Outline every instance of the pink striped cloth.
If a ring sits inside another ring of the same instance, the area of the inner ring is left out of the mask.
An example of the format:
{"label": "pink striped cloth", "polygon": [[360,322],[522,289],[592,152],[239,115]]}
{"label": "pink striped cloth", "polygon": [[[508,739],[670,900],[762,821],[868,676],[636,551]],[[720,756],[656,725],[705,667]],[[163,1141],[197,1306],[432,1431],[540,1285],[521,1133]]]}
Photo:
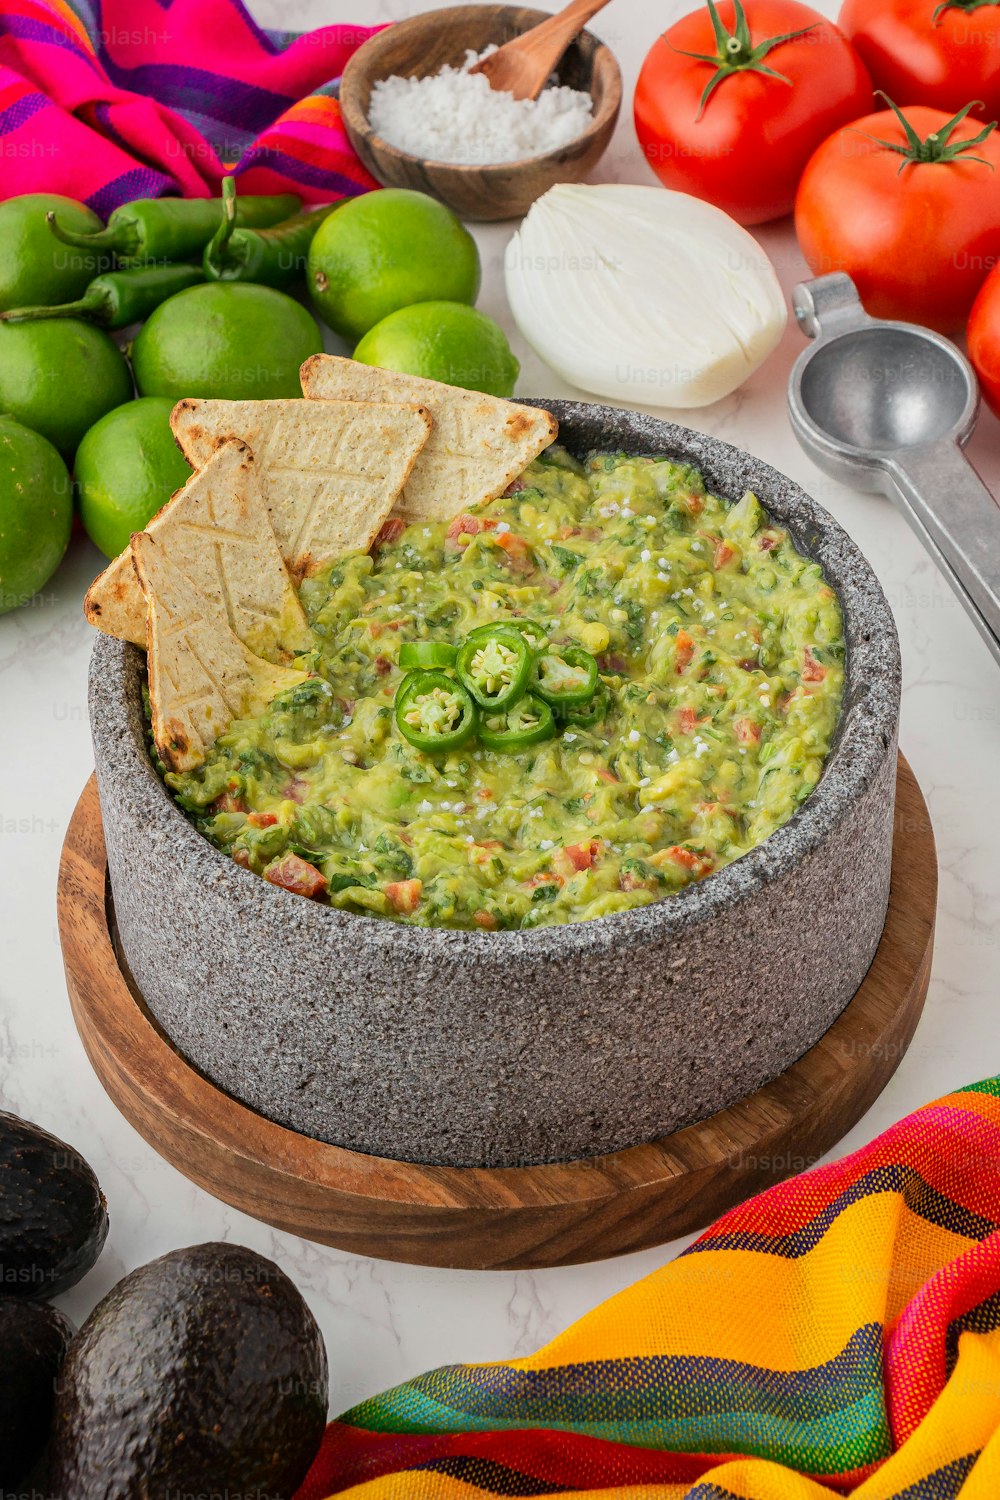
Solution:
{"label": "pink striped cloth", "polygon": [[330,201],[377,186],[353,152],[341,120],[336,88],[347,60],[375,28],[333,24],[299,36],[265,31],[255,23],[240,0],[74,0],[0,0],[0,198],[36,191],[59,192],[83,200],[102,217],[136,196],[214,196],[224,171],[234,169],[244,192],[295,192],[308,202]]}

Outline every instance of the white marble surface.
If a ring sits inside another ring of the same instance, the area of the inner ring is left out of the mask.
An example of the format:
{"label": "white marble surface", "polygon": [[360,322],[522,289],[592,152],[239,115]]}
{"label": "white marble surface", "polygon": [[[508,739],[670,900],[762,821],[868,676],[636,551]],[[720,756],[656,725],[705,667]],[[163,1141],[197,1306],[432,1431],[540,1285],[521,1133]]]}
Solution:
{"label": "white marble surface", "polygon": [[[93,1162],[109,1198],[113,1228],[98,1267],[63,1301],[80,1318],[123,1272],[177,1245],[218,1238],[244,1242],[277,1259],[298,1282],[322,1323],[331,1353],[334,1411],[437,1362],[510,1356],[529,1352],[601,1300],[670,1257],[676,1246],[588,1266],[530,1274],[442,1272],[350,1257],[271,1230],[211,1199],[163,1162],[117,1114],[90,1070],[69,1016],[55,923],[56,870],[64,828],[92,764],[86,708],[86,675],[91,636],[80,614],[80,597],[100,564],[97,552],[81,537],[40,600],[0,621],[0,1093],[4,1107],[37,1120],[72,1141]],[[784,385],[801,336],[791,327],[779,349],[746,388],[717,406],[679,418],[751,450],[801,482],[840,518],[868,555],[891,599],[902,639],[905,674],[902,743],[930,801],[940,850],[941,886],[938,944],[928,1005],[913,1046],[880,1100],[842,1145],[859,1146],[901,1114],[947,1089],[1000,1069],[996,981],[1000,943],[1000,783],[1000,674],[933,566],[887,503],[851,492],[824,479],[798,449],[785,416]],[[334,20],[370,22],[400,18],[420,8],[413,0],[257,0],[254,11],[264,24],[304,27]],[[652,11],[638,0],[612,0],[597,29],[619,53],[629,95],[639,63],[656,30],[690,7],[687,0],[669,0]],[[511,329],[502,286],[502,253],[512,225],[478,229],[486,281],[480,305]],[[648,182],[627,108],[601,176]],[[970,449],[988,481],[1000,487],[1000,425],[987,413]],[[514,334],[513,344],[523,363],[520,394],[570,395]],[[804,273],[788,224],[762,234],[788,287]]]}

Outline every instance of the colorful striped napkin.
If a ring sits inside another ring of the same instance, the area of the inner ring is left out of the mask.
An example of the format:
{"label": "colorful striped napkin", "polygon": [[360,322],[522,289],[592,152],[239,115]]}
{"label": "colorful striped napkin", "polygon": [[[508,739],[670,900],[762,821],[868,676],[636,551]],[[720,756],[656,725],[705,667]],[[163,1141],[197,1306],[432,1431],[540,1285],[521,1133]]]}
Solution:
{"label": "colorful striped napkin", "polygon": [[604,1304],[529,1359],[438,1369],[363,1403],[329,1427],[321,1454],[296,1500],[479,1500],[499,1496],[586,1496],[593,1500],[823,1500],[846,1494],[869,1500],[998,1500],[1000,1484],[1000,1077],[940,1099],[903,1120],[861,1151],[771,1189],[727,1214],[672,1263]]}
{"label": "colorful striped napkin", "polygon": [[36,191],[59,192],[83,200],[103,217],[131,198],[176,193],[196,197],[216,194],[224,171],[232,165],[244,192],[296,192],[309,202],[330,201],[378,186],[356,157],[344,131],[336,95],[338,80],[350,55],[374,29],[336,24],[299,36],[266,32],[256,25],[240,0],[78,0],[73,9],[63,0],[0,0],[0,198]]}

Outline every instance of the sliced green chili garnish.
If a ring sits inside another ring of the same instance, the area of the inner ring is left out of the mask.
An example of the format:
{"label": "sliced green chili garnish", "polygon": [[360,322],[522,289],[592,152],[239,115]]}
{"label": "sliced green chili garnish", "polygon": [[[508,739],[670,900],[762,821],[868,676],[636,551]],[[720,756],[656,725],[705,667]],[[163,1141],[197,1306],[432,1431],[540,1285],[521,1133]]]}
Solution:
{"label": "sliced green chili garnish", "polygon": [[414,671],[402,680],[395,699],[395,720],[400,733],[415,748],[433,753],[443,753],[460,747],[472,737],[478,726],[478,713],[475,703],[463,685],[441,671]]}
{"label": "sliced green chili garnish", "polygon": [[399,654],[399,666],[404,669],[431,669],[451,667],[454,663],[457,655],[457,648],[449,643],[436,641],[405,642],[401,647]]}
{"label": "sliced green chili garnish", "polygon": [[607,715],[610,704],[608,689],[603,682],[599,682],[598,687],[588,704],[567,705],[560,716],[565,724],[586,728],[592,727],[603,722]]}
{"label": "sliced green chili garnish", "polygon": [[524,635],[511,625],[497,624],[469,636],[459,650],[456,665],[458,677],[473,699],[484,709],[500,710],[512,706],[525,694],[534,666],[535,654]]}
{"label": "sliced green chili garnish", "polygon": [[593,655],[581,647],[569,646],[561,649],[545,651],[537,660],[532,689],[547,702],[559,708],[586,704],[593,698],[598,684],[598,664]]}
{"label": "sliced green chili garnish", "polygon": [[485,625],[476,627],[468,633],[469,640],[491,635],[500,628],[512,629],[521,633],[536,653],[547,645],[547,637],[542,627],[532,620],[511,618]]}
{"label": "sliced green chili garnish", "polygon": [[485,748],[496,751],[515,752],[553,737],[557,728],[551,708],[539,697],[529,694],[504,713],[486,713],[480,723],[479,738]]}

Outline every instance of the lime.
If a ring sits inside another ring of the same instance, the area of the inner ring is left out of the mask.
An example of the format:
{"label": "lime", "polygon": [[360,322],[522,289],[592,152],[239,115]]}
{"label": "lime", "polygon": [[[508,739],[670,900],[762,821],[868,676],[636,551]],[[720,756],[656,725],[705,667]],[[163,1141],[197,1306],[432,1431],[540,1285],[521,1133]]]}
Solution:
{"label": "lime", "polygon": [[75,472],[79,508],[84,527],[94,544],[109,557],[115,557],[127,547],[132,533],[143,530],[151,518],[188,479],[192,471],[172,437],[169,420],[174,401],[169,397],[142,397],[105,414],[85,435],[76,453]]}
{"label": "lime", "polygon": [[0,204],[0,310],[29,305],[52,305],[76,299],[93,277],[112,264],[108,256],[101,257],[95,252],[72,248],[58,241],[46,222],[47,211],[57,211],[61,223],[68,228],[85,233],[103,229],[102,221],[86,207],[73,199],[59,195],[38,193],[12,198]]}
{"label": "lime", "polygon": [[502,397],[511,396],[520,368],[502,329],[490,317],[460,302],[434,301],[406,307],[389,315],[373,328],[357,346],[353,358],[364,363]]}
{"label": "lime", "polygon": [[70,461],[83,434],[106,412],[130,399],[133,393],[130,371],[121,350],[105,332],[77,319],[54,319],[28,323],[0,323],[0,410],[45,436]]}
{"label": "lime", "polygon": [[280,291],[247,283],[217,283],[194,286],[166,300],[153,313],[135,338],[131,358],[140,395],[236,399],[300,397],[299,368],[306,358],[322,350],[322,338],[314,318],[298,302]]}
{"label": "lime", "polygon": [[345,204],[321,225],[312,241],[308,258],[307,284],[318,313],[337,333],[354,343],[396,309],[435,299],[474,304],[480,286],[481,272],[478,250],[472,236],[449,209],[425,194],[405,189],[386,189],[367,193]]}
{"label": "lime", "polygon": [[43,437],[10,418],[0,416],[0,615],[26,603],[52,576],[66,551],[72,526],[72,485],[67,468],[54,446]]}

